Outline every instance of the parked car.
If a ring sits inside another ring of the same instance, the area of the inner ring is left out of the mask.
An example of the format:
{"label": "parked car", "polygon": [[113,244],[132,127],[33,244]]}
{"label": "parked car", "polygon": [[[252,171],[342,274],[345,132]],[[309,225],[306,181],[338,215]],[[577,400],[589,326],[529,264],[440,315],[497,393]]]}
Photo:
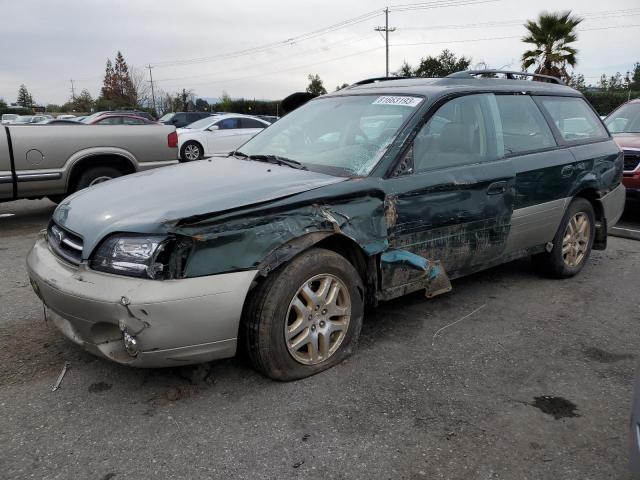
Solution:
{"label": "parked car", "polygon": [[45,120],[37,123],[39,124],[37,125],[87,125],[74,119],[68,119],[70,118],[64,119],[57,118],[53,119]]}
{"label": "parked car", "polygon": [[0,122],[4,125],[5,124],[9,124],[13,122],[19,115],[17,114],[2,114]]}
{"label": "parked car", "polygon": [[[69,124],[35,125],[28,127],[9,125],[0,130],[0,202],[24,198],[28,199],[47,197],[57,202],[69,194],[88,186],[130,173],[178,163],[177,156],[177,135],[173,127],[159,126],[152,128],[145,126],[116,126],[109,128],[99,128],[75,123]],[[54,122],[70,122],[67,120],[57,120]]]}
{"label": "parked car", "polygon": [[624,152],[624,172],[623,183],[626,187],[628,196],[640,197],[640,99],[635,99],[622,105],[603,120],[616,142]]}
{"label": "parked car", "polygon": [[100,116],[109,114],[124,115],[133,115],[133,116],[145,118],[151,122],[155,122],[156,120],[152,115],[144,111],[140,110],[105,110],[100,112],[96,112],[84,118],[88,118],[90,117],[95,118]]}
{"label": "parked car", "polygon": [[[421,290],[429,297],[451,291],[450,280],[528,255],[549,274],[563,279],[579,273],[593,249],[605,249],[608,229],[621,216],[625,198],[622,176],[622,153],[582,94],[562,84],[474,77],[476,72],[463,72],[444,79],[402,79],[362,82],[307,102],[247,142],[232,155],[128,176],[75,193],[55,210],[46,235],[38,239],[26,260],[33,288],[44,303],[47,317],[70,339],[96,355],[130,366],[151,367],[183,365],[233,356],[241,342],[255,368],[273,379],[292,380],[315,374],[342,361],[355,350],[366,306]],[[577,134],[565,128],[565,118],[582,118],[590,128]]]}
{"label": "parked car", "polygon": [[128,114],[107,113],[96,116],[91,116],[86,118],[81,122],[90,125],[160,125],[156,122],[151,121],[146,118]]}
{"label": "parked car", "polygon": [[52,119],[54,117],[47,115],[20,115],[12,121],[12,125],[23,125],[36,124],[48,120]]}
{"label": "parked car", "polygon": [[173,125],[177,128],[181,128],[193,123],[204,118],[214,115],[210,112],[172,112],[166,114],[158,120],[160,122],[169,125]]}
{"label": "parked car", "polygon": [[180,158],[185,161],[191,161],[216,154],[227,153],[237,148],[269,125],[266,121],[250,116],[234,114],[225,114],[204,118],[185,127],[177,130],[178,134]]}
{"label": "parked car", "polygon": [[69,114],[61,114],[63,115],[59,115],[55,118],[58,120],[70,119],[74,119],[74,121],[77,117],[75,115]]}
{"label": "parked car", "polygon": [[269,123],[271,124],[278,120],[281,117],[276,116],[264,115],[256,115],[256,117],[268,122]]}

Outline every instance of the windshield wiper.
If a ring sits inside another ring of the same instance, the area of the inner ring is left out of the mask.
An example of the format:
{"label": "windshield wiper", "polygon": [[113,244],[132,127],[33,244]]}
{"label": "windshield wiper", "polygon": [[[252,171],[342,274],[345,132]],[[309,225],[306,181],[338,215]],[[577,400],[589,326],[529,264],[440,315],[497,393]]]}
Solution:
{"label": "windshield wiper", "polygon": [[248,159],[252,160],[261,161],[278,165],[285,165],[295,169],[308,170],[302,163],[288,158],[275,155],[268,155],[260,154],[258,155],[249,155]]}
{"label": "windshield wiper", "polygon": [[280,165],[285,165],[295,169],[308,170],[308,168],[300,162],[290,159],[276,155],[268,154],[262,154],[248,155],[240,151],[236,150],[229,153],[229,156],[233,156],[247,159]]}

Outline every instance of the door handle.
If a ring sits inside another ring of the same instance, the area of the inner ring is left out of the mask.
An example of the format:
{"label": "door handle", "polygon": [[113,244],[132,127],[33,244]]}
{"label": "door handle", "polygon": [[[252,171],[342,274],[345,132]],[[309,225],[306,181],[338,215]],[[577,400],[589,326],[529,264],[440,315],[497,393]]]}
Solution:
{"label": "door handle", "polygon": [[561,175],[564,179],[565,178],[572,176],[574,169],[573,165],[567,165],[563,167],[561,171]]}
{"label": "door handle", "polygon": [[488,189],[487,190],[487,195],[496,195],[505,193],[507,189],[507,182],[505,181],[498,181],[500,182],[495,182],[489,185]]}

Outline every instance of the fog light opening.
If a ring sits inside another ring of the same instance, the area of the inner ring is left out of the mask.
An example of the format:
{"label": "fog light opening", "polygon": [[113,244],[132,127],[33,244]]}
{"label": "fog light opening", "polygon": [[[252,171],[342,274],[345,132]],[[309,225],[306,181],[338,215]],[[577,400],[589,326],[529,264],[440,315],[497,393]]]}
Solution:
{"label": "fog light opening", "polygon": [[123,333],[123,341],[125,349],[130,356],[134,357],[138,355],[139,351],[138,347],[138,343],[135,337],[131,335],[125,330]]}

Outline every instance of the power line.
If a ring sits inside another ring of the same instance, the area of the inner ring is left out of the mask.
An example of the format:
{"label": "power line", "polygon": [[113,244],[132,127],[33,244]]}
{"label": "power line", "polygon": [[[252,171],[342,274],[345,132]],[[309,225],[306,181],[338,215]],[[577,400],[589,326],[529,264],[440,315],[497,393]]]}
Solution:
{"label": "power line", "polygon": [[320,36],[370,20],[382,14],[385,10],[392,11],[404,11],[410,9],[420,10],[436,8],[454,7],[497,2],[502,0],[436,0],[429,2],[425,2],[414,4],[405,4],[397,6],[392,5],[383,10],[374,10],[320,29],[283,40],[270,43],[263,45],[221,54],[211,56],[179,60],[152,62],[151,64],[158,67],[182,66],[208,62],[259,53],[276,48],[293,45]]}

